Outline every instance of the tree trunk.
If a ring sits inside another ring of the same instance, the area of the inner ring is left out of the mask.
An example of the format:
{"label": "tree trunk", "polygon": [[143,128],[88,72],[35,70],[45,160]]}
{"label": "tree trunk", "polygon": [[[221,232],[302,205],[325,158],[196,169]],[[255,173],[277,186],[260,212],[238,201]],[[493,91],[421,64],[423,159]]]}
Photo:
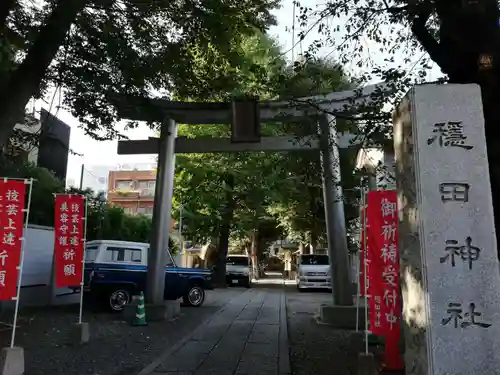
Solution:
{"label": "tree trunk", "polygon": [[258,267],[258,272],[259,278],[262,278],[266,277],[265,273],[264,268],[259,266],[262,262],[263,258],[263,253],[265,249],[265,243],[266,243],[265,239],[261,236],[261,232],[257,230],[256,241],[256,260]]}
{"label": "tree trunk", "polygon": [[64,41],[69,30],[79,13],[83,9],[89,0],[60,0],[46,21],[34,43],[28,51],[26,57],[16,70],[6,78],[5,83],[0,89],[0,146],[4,146],[11,135],[16,123],[23,119],[25,107],[30,99],[37,91],[50,65]]}
{"label": "tree trunk", "polygon": [[252,267],[252,274],[253,278],[258,279],[260,278],[260,274],[258,264],[258,243],[257,245],[258,237],[258,231],[257,229],[253,229],[251,235],[250,255],[251,259]]}
{"label": "tree trunk", "polygon": [[217,259],[215,264],[214,281],[215,286],[223,288],[226,287],[226,260],[228,252],[230,232],[231,232],[231,225],[233,220],[234,210],[236,205],[236,201],[234,198],[234,175],[227,175],[225,179],[226,191],[226,205],[223,216],[223,221],[220,228],[219,236],[219,240],[217,252]]}
{"label": "tree trunk", "polygon": [[[450,0],[441,0],[434,3],[436,12],[440,21],[439,40],[425,27],[434,9],[423,6],[411,22],[414,35],[431,57],[449,77],[450,83],[474,83],[479,84],[481,88],[489,169],[493,203],[494,219],[498,244],[500,244],[500,166],[500,132],[498,128],[500,124],[500,36],[498,32],[498,22],[500,14],[497,0],[488,0],[461,2]],[[500,252],[497,245],[497,250],[500,258]]]}
{"label": "tree trunk", "polygon": [[304,253],[304,245],[303,243],[299,243],[298,248],[300,256],[301,255],[305,254]]}
{"label": "tree trunk", "polygon": [[313,254],[316,252],[317,246],[317,236],[315,232],[311,232],[310,236],[309,253],[309,254]]}

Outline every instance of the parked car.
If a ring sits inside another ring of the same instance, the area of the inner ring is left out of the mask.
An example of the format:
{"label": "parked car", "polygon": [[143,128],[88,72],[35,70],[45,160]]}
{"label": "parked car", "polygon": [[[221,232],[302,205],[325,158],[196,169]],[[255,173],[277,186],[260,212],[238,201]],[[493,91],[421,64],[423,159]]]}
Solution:
{"label": "parked car", "polygon": [[297,264],[297,288],[301,291],[307,288],[319,288],[332,289],[330,270],[328,255],[308,254],[298,255]]}
{"label": "parked car", "polygon": [[229,255],[226,259],[226,283],[229,285],[242,285],[248,288],[252,287],[251,286],[250,262],[250,258],[246,255]]}
{"label": "parked car", "polygon": [[[100,240],[96,241],[89,241],[86,246],[84,276],[84,292],[93,299],[106,304],[112,311],[121,311],[126,304],[131,302],[132,296],[146,290],[146,275],[149,244],[121,241]],[[165,287],[164,296],[165,300],[175,300],[181,298],[186,305],[197,307],[201,306],[205,299],[205,289],[212,289],[212,274],[210,270],[199,268],[181,268],[176,266],[171,254],[167,252],[167,265],[165,269]],[[74,291],[78,291],[80,287],[73,287]]]}

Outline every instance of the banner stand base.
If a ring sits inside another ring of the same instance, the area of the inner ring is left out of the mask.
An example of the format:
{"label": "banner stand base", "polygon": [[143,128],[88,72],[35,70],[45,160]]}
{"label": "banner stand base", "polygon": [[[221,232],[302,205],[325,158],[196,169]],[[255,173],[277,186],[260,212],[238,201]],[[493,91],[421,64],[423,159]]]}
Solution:
{"label": "banner stand base", "polygon": [[72,337],[71,339],[72,343],[76,343],[83,344],[88,343],[90,339],[90,335],[89,324],[85,322],[81,322],[83,323],[77,323],[72,326]]}
{"label": "banner stand base", "polygon": [[352,306],[324,305],[319,306],[319,317],[322,323],[330,325],[335,328],[340,329],[356,330],[356,309],[359,309],[359,330],[365,330],[365,324],[364,307],[360,306],[358,307],[354,305]]}
{"label": "banner stand base", "polygon": [[24,353],[24,349],[20,347],[16,347],[10,348],[2,348],[0,355],[0,375],[23,375],[25,370]]}

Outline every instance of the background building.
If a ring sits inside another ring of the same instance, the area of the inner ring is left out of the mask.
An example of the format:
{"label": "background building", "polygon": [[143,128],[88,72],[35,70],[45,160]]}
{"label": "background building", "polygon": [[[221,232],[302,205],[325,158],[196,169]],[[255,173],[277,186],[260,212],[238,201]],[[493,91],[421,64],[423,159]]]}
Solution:
{"label": "background building", "polygon": [[4,148],[3,152],[7,156],[19,157],[25,162],[29,162],[52,171],[59,179],[65,181],[67,172],[68,159],[71,128],[65,123],[42,108],[39,121],[34,115],[28,116],[25,123],[20,123],[15,126],[15,130],[19,131]]}
{"label": "background building", "polygon": [[109,203],[123,208],[127,214],[142,214],[152,216],[153,212],[154,197],[156,180],[156,174],[155,170],[118,170],[109,172],[108,183],[108,192],[107,197]]}
{"label": "background building", "polygon": [[70,126],[51,114],[42,108],[40,120],[41,124],[41,129],[37,162],[38,166],[46,168],[52,171],[57,177],[63,181],[66,180],[68,161],[69,147],[71,130]]}
{"label": "background building", "polygon": [[[102,192],[107,196],[109,188],[108,179],[111,171],[124,171],[128,172],[137,171],[154,171],[157,166],[153,163],[131,163],[127,164],[107,165],[83,165],[83,172],[81,184],[83,189],[90,188],[96,193]],[[78,181],[77,186],[79,186],[80,181]]]}

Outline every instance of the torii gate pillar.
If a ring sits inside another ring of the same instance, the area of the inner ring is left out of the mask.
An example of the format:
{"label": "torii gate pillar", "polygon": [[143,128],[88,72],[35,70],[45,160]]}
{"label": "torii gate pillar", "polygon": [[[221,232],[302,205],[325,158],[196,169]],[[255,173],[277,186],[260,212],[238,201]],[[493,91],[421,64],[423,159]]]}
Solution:
{"label": "torii gate pillar", "polygon": [[330,115],[320,116],[319,123],[319,136],[322,168],[323,172],[323,190],[329,261],[334,305],[341,306],[349,306],[353,305],[353,295],[351,286],[347,239],[345,221],[344,206],[341,183],[340,157],[339,150],[339,139],[336,128],[335,117]]}
{"label": "torii gate pillar", "polygon": [[173,186],[175,167],[175,139],[177,135],[177,124],[173,119],[166,118],[163,122],[160,133],[159,144],[154,206],[153,217],[153,227],[148,255],[148,268],[147,277],[146,300],[149,304],[160,306],[164,306],[165,276],[166,254],[169,254],[169,240],[171,225],[171,217],[173,190]]}

